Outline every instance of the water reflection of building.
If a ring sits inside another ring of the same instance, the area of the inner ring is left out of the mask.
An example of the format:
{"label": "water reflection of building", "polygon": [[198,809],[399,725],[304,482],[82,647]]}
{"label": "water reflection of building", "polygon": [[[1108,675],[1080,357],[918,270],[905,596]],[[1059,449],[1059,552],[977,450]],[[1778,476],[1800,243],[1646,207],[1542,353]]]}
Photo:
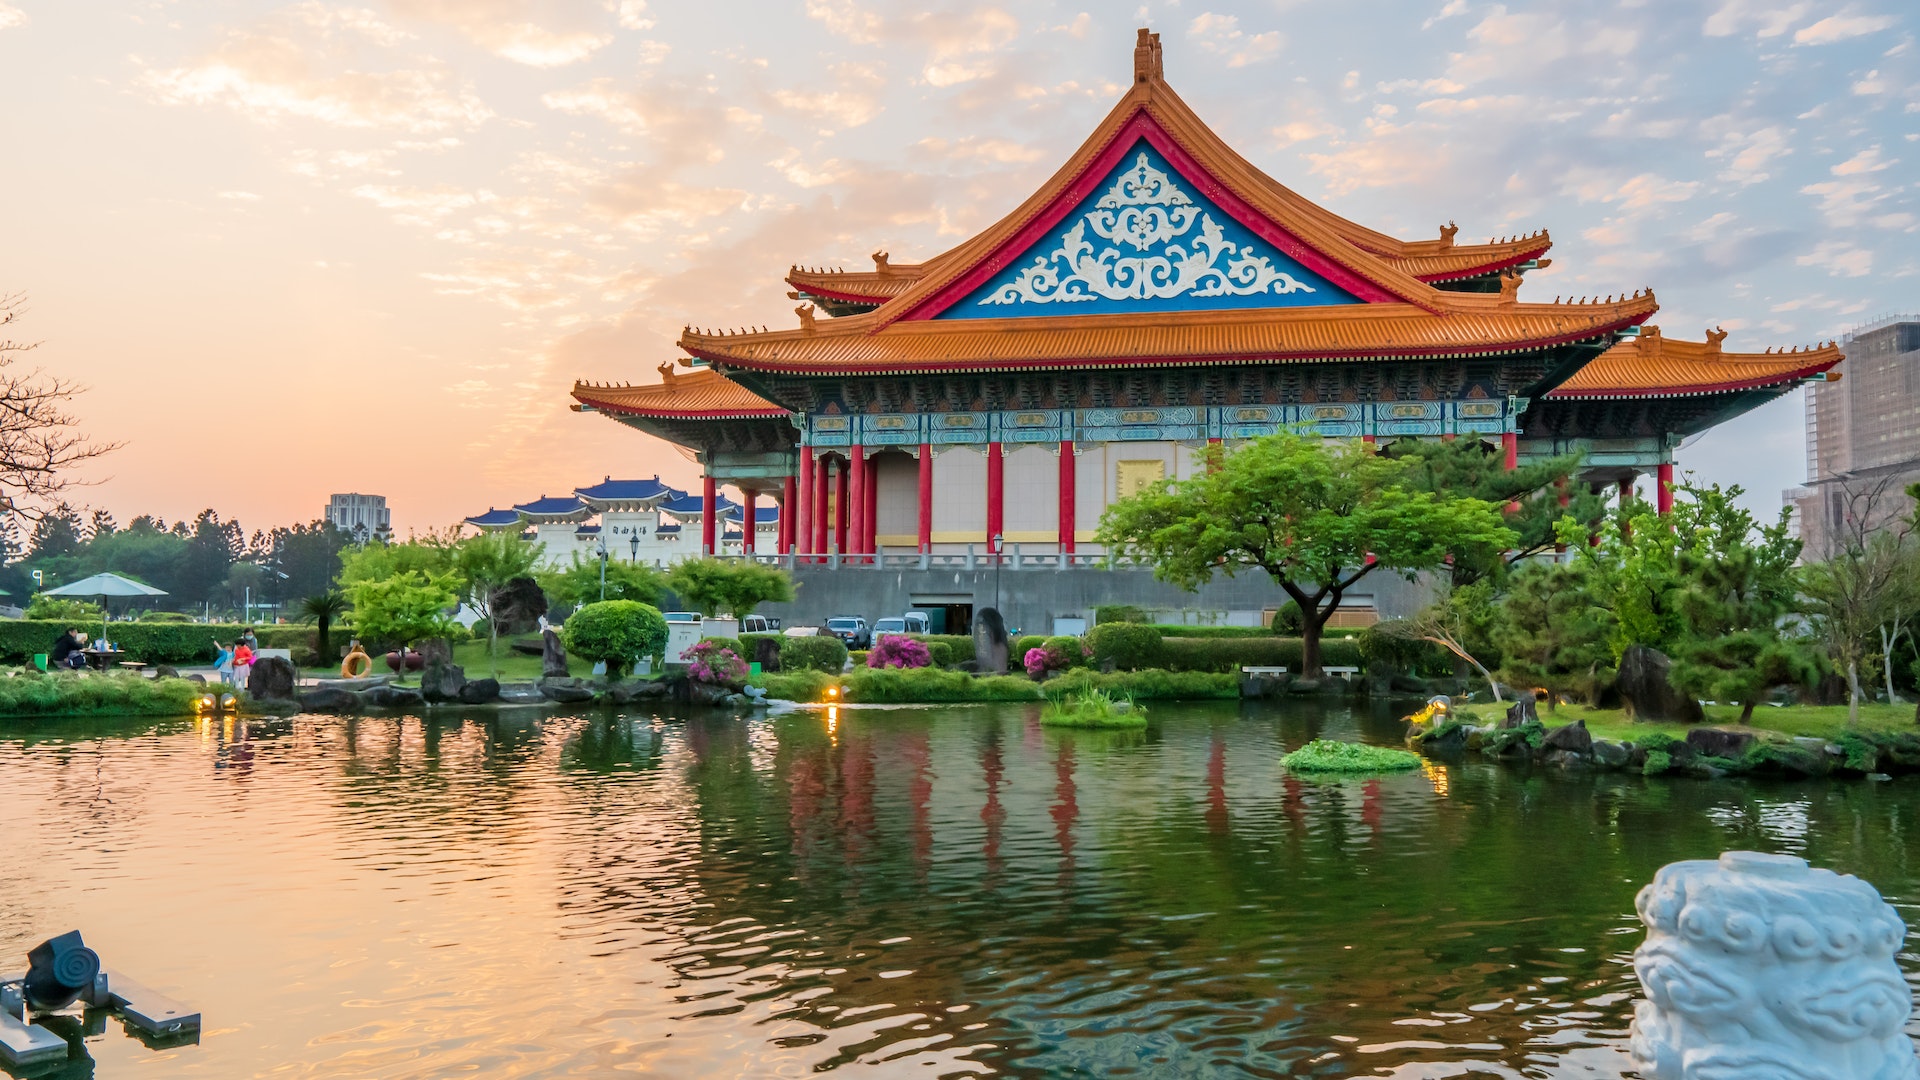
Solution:
{"label": "water reflection of building", "polygon": [[1679,441],[1823,375],[1840,359],[1836,348],[1734,354],[1713,331],[1700,343],[1666,337],[1646,322],[1658,309],[1651,291],[1596,298],[1520,299],[1523,276],[1548,266],[1546,232],[1476,244],[1456,242],[1454,225],[1421,242],[1390,238],[1312,203],[1255,168],[1209,129],[1163,80],[1160,38],[1142,30],[1126,95],[1040,191],[983,233],[920,263],[901,264],[877,252],[873,271],[793,269],[788,278],[802,304],[798,328],[684,332],[685,374],[666,364],[656,385],[577,383],[577,405],[690,449],[702,463],[709,507],[718,481],[778,502],[796,522],[779,552],[953,555],[1001,543],[1069,562],[1099,554],[1091,532],[1107,504],[1145,485],[1204,469],[1205,449],[1285,429],[1378,442],[1409,438],[1477,439],[1508,462],[1579,452],[1588,482],[1623,484],[1650,473],[1664,507]]}

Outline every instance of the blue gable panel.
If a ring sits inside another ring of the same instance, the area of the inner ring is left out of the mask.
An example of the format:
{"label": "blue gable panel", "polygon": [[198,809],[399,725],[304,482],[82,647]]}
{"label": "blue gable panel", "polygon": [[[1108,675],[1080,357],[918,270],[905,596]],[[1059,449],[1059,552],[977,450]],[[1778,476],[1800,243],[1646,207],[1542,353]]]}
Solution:
{"label": "blue gable panel", "polygon": [[1124,155],[1119,165],[1048,235],[1017,258],[995,278],[937,317],[951,319],[1313,306],[1357,303],[1356,299],[1252,233],[1202,194],[1143,139]]}

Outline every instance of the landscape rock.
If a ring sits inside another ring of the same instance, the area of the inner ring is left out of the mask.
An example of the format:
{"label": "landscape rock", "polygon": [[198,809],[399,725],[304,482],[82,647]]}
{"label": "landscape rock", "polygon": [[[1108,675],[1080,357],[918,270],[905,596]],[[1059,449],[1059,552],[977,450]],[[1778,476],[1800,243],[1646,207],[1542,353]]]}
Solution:
{"label": "landscape rock", "polygon": [[258,701],[292,701],[295,697],[298,674],[291,662],[280,657],[275,656],[258,659],[251,667],[246,688],[250,696]]}
{"label": "landscape rock", "polygon": [[733,694],[728,688],[722,685],[694,682],[690,680],[687,684],[690,702],[697,705],[718,706],[726,704]]}
{"label": "landscape rock", "polygon": [[1695,728],[1688,732],[1685,741],[1701,755],[1739,761],[1757,740],[1752,733],[1713,728]]}
{"label": "landscape rock", "polygon": [[462,667],[443,659],[429,659],[421,674],[421,693],[428,702],[450,702],[460,700],[460,694],[467,681]]}
{"label": "landscape rock", "polygon": [[1420,737],[1421,747],[1430,753],[1455,753],[1466,749],[1472,725],[1452,721],[1444,723]]}
{"label": "landscape rock", "polygon": [[174,678],[179,678],[180,675],[177,669],[171,665],[161,664],[154,667],[154,676],[157,679]]}
{"label": "landscape rock", "polygon": [[1530,694],[1508,706],[1502,726],[1506,728],[1516,728],[1525,723],[1538,723],[1539,719],[1534,699]]}
{"label": "landscape rock", "polygon": [[1008,655],[1008,640],[1004,619],[996,608],[986,607],[975,614],[973,630],[976,670],[992,674],[1004,673],[1007,669]]}
{"label": "landscape rock", "polygon": [[1593,740],[1583,720],[1576,720],[1570,724],[1549,730],[1543,745],[1543,751],[1547,752],[1562,751],[1584,756],[1592,753]]}
{"label": "landscape rock", "polygon": [[1388,681],[1388,688],[1392,691],[1400,693],[1419,694],[1427,694],[1430,690],[1429,683],[1425,680],[1409,674],[1395,674]]}
{"label": "landscape rock", "polygon": [[1622,655],[1614,685],[1622,700],[1628,716],[1631,720],[1697,723],[1705,719],[1699,701],[1673,687],[1670,681],[1671,662],[1662,652],[1639,645],[1628,646]]}
{"label": "landscape rock", "polygon": [[499,700],[504,703],[513,704],[544,704],[548,700],[538,687],[531,683],[502,683],[499,688]]}
{"label": "landscape rock", "polygon": [[358,711],[360,704],[359,697],[353,692],[335,688],[322,687],[307,691],[299,696],[298,701],[301,708],[307,712],[344,714]]}
{"label": "landscape rock", "polygon": [[381,685],[360,692],[359,696],[362,703],[367,706],[384,709],[398,709],[419,707],[425,704],[425,699],[418,690],[388,685]]}
{"label": "landscape rock", "polygon": [[542,632],[542,679],[565,678],[569,675],[567,656],[558,634],[552,626],[546,626]]}
{"label": "landscape rock", "polygon": [[1624,745],[1607,740],[1593,740],[1592,745],[1592,756],[1597,764],[1609,769],[1619,769],[1627,767],[1629,760],[1629,751]]}
{"label": "landscape rock", "polygon": [[430,638],[419,642],[417,650],[425,666],[435,663],[450,663],[452,658],[452,646],[446,638]]}
{"label": "landscape rock", "polygon": [[1285,685],[1285,692],[1292,695],[1312,695],[1320,693],[1323,687],[1323,681],[1309,678],[1297,678]]}
{"label": "landscape rock", "polygon": [[457,692],[457,698],[460,703],[474,705],[490,703],[499,700],[501,685],[496,678],[483,678],[464,682]]}
{"label": "landscape rock", "polygon": [[752,662],[761,664],[762,673],[776,673],[781,671],[779,657],[780,641],[771,637],[763,637],[754,640]]}
{"label": "landscape rock", "polygon": [[1543,764],[1565,770],[1587,768],[1592,761],[1588,755],[1565,749],[1545,749],[1541,759]]}
{"label": "landscape rock", "polygon": [[1285,676],[1257,675],[1243,675],[1240,681],[1241,698],[1259,699],[1276,695],[1284,689],[1286,682]]}
{"label": "landscape rock", "polygon": [[582,704],[592,702],[597,696],[596,691],[579,680],[570,678],[543,678],[537,685],[540,693],[548,700],[563,704]]}

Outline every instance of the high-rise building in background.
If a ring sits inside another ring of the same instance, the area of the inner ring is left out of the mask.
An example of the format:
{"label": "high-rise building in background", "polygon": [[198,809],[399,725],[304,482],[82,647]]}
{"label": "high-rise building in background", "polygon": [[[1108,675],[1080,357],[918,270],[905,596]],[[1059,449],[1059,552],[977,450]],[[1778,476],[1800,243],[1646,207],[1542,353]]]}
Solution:
{"label": "high-rise building in background", "polygon": [[1913,505],[1903,489],[1920,480],[1920,316],[1906,315],[1881,318],[1848,334],[1841,347],[1846,358],[1829,381],[1810,383],[1805,401],[1807,484],[1786,493],[1809,558],[1817,558],[1850,536],[1859,536],[1911,511]]}
{"label": "high-rise building in background", "polygon": [[325,513],[325,520],[363,542],[374,539],[384,540],[391,535],[391,518],[385,497],[355,493],[331,495]]}

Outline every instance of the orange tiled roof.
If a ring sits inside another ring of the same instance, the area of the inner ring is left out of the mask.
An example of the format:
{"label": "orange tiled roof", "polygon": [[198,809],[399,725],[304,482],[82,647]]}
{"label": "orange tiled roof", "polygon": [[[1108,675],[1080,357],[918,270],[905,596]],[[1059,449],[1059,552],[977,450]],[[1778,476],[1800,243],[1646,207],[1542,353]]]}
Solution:
{"label": "orange tiled roof", "polygon": [[606,413],[669,419],[707,419],[786,416],[788,411],[710,370],[676,374],[670,365],[661,365],[663,383],[641,385],[576,382],[571,395],[581,404]]}
{"label": "orange tiled roof", "polygon": [[808,329],[727,333],[687,330],[680,347],[721,367],[796,374],[907,374],[928,372],[1284,362],[1391,357],[1494,355],[1588,339],[1642,322],[1658,308],[1651,291],[1604,302],[1524,304],[1490,294],[1446,294],[1447,314],[1436,315],[1408,303],[1386,303],[1205,312],[1202,319],[1186,313],[1123,314],[955,320],[919,320],[880,325],[882,309],[815,324]]}
{"label": "orange tiled roof", "polygon": [[1832,343],[1808,349],[1760,353],[1726,353],[1720,348],[1725,331],[1709,332],[1707,342],[1690,342],[1665,338],[1656,326],[1643,326],[1639,337],[1623,341],[1590,362],[1545,396],[1554,399],[1591,399],[1694,396],[1762,388],[1792,383],[1829,370],[1842,360],[1842,352]]}

